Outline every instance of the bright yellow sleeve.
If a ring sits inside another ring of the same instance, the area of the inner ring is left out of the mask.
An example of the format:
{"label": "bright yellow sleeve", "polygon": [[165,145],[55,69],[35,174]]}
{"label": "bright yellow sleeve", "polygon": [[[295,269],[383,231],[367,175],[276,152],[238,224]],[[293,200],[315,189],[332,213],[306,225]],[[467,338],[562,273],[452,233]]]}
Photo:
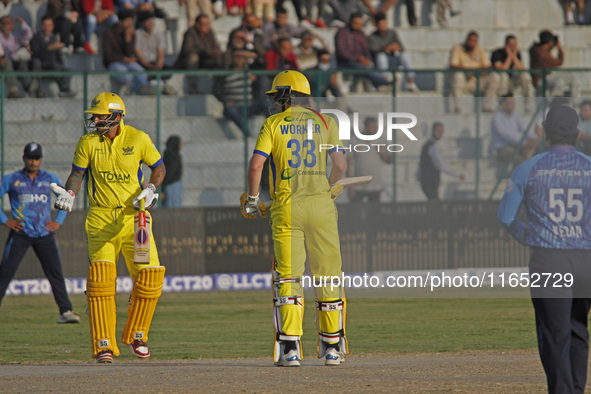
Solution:
{"label": "bright yellow sleeve", "polygon": [[152,168],[157,166],[161,164],[163,160],[160,154],[155,145],[148,134],[144,132],[143,135],[143,147],[144,145],[143,154],[143,160],[148,166]]}
{"label": "bright yellow sleeve", "polygon": [[258,136],[254,151],[253,153],[257,153],[265,157],[269,157],[272,151],[273,146],[273,142],[271,130],[272,121],[273,117],[271,117],[266,119],[262,126]]}
{"label": "bright yellow sleeve", "polygon": [[76,147],[73,162],[73,167],[79,170],[83,171],[87,169],[89,165],[90,161],[89,146],[88,139],[85,135],[79,139]]}

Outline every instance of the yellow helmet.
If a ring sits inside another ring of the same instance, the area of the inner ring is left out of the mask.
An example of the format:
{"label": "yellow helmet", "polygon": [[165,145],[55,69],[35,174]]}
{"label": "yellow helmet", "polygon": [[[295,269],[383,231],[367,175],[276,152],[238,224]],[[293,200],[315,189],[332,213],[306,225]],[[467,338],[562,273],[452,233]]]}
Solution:
{"label": "yellow helmet", "polygon": [[91,114],[105,115],[112,114],[117,114],[119,113],[123,116],[125,116],[125,105],[122,99],[117,95],[113,93],[107,92],[103,92],[94,97],[88,110],[84,111],[84,113]]}
{"label": "yellow helmet", "polygon": [[[96,131],[100,134],[103,135],[107,133],[112,129],[120,124],[121,118],[117,119],[119,114],[124,117],[125,113],[125,106],[123,100],[116,94],[108,92],[103,92],[94,97],[88,110],[83,112],[87,114],[91,114],[90,118],[84,120],[85,129],[88,133]],[[110,115],[108,118],[95,121],[95,115]]]}
{"label": "yellow helmet", "polygon": [[307,79],[303,74],[297,71],[291,70],[286,70],[276,75],[273,81],[272,85],[272,89],[266,92],[267,95],[272,95],[276,94],[280,90],[286,90],[289,88],[290,92],[297,92],[306,95],[310,95],[311,93],[309,81]]}

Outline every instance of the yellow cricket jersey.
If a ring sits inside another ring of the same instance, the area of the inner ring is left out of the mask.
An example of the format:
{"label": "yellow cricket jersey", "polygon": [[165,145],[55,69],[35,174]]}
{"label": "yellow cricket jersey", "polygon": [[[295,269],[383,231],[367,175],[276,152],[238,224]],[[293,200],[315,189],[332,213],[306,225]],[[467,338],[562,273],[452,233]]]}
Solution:
{"label": "yellow cricket jersey", "polygon": [[[292,107],[281,113],[270,116],[262,126],[255,147],[254,153],[270,158],[269,165],[270,194],[275,203],[283,205],[289,203],[324,194],[330,197],[327,169],[327,159],[328,155],[338,150],[342,150],[343,144],[339,139],[338,126],[335,120],[329,116],[321,114],[311,109],[302,107]],[[311,140],[308,131],[309,125],[312,127]]]}
{"label": "yellow cricket jersey", "polygon": [[121,120],[120,127],[120,133],[113,141],[95,132],[90,133],[81,137],[77,145],[72,167],[81,171],[88,171],[88,193],[90,206],[107,208],[128,207],[133,207],[133,198],[139,194],[143,188],[144,176],[141,169],[142,163],[146,163],[149,167],[154,168],[162,163],[162,158],[148,134],[142,131],[126,125]]}

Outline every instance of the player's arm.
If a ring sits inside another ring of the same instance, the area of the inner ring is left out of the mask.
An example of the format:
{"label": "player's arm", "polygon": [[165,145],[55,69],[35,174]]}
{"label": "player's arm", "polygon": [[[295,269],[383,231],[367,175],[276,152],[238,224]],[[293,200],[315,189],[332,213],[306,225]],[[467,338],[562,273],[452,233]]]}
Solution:
{"label": "player's arm", "polygon": [[[9,219],[0,208],[0,223],[13,230],[18,232],[24,228],[22,219]],[[0,198],[9,191],[10,179],[5,175],[0,183]]]}
{"label": "player's arm", "polygon": [[87,169],[82,169],[73,167],[71,172],[66,182],[65,186],[65,190],[72,191],[74,192],[74,195],[76,195],[80,192],[81,186]]}
{"label": "player's arm", "polygon": [[259,203],[259,190],[263,168],[265,162],[268,156],[255,152],[249,162],[247,174],[247,182],[248,192],[242,194],[240,198],[241,210],[244,217],[248,219],[252,219],[259,215],[265,219],[267,216],[267,208],[263,203]]}
{"label": "player's arm", "polygon": [[267,158],[262,155],[257,153],[254,153],[249,162],[247,177],[248,189],[248,194],[251,196],[258,196],[262,173],[264,164]]}
{"label": "player's arm", "polygon": [[517,215],[525,197],[525,191],[527,184],[527,180],[532,167],[537,160],[530,160],[517,167],[513,172],[507,186],[497,212],[497,218],[510,234],[521,243],[525,243],[527,235],[528,228],[527,224],[517,219]]}
{"label": "player's arm", "polygon": [[64,211],[72,212],[75,196],[79,193],[86,169],[81,168],[73,165],[72,170],[66,182],[65,189],[53,181],[50,185],[51,190],[57,195],[57,199],[54,205],[55,208]]}
{"label": "player's arm", "polygon": [[153,168],[151,168],[151,173],[149,183],[153,184],[156,188],[160,187],[165,177],[166,173],[166,169],[164,164],[163,162]]}
{"label": "player's arm", "polygon": [[156,191],[163,181],[166,174],[165,166],[162,159],[160,159],[152,166],[150,166],[151,172],[149,182],[141,192],[133,200],[133,205],[136,210],[140,210],[140,200],[144,199],[145,206],[145,210],[151,209],[157,202],[159,198],[159,194]]}
{"label": "player's arm", "polygon": [[334,185],[340,179],[345,175],[347,168],[347,162],[342,151],[337,150],[329,155],[332,163],[332,167],[331,172],[329,176],[329,184]]}
{"label": "player's arm", "polygon": [[[67,215],[67,212],[63,210],[58,210],[55,220],[49,220],[46,225],[46,229],[53,232],[58,230],[63,224],[65,219]],[[52,182],[55,183],[61,187],[61,183],[58,178],[56,174],[51,174]]]}

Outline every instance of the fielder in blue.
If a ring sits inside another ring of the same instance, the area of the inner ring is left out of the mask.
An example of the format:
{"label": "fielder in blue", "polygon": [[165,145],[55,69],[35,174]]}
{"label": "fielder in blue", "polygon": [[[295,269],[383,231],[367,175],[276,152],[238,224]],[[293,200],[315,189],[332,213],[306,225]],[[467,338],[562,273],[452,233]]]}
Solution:
{"label": "fielder in blue", "polygon": [[[573,108],[566,106],[558,106],[550,109],[543,124],[547,141],[550,146],[549,151],[535,156],[517,167],[512,174],[497,213],[498,219],[515,238],[532,248],[529,264],[530,292],[535,313],[539,354],[547,377],[548,392],[553,393],[583,393],[586,385],[589,335],[587,325],[591,302],[591,157],[576,151],[575,145],[579,135],[579,117]],[[523,204],[529,224],[517,220],[518,211]]]}
{"label": "fielder in blue", "polygon": [[54,234],[62,225],[67,213],[63,211],[59,211],[55,220],[51,220],[51,199],[50,182],[60,183],[56,175],[40,169],[43,155],[42,148],[39,144],[32,142],[25,146],[23,158],[24,164],[23,169],[4,176],[0,184],[0,198],[8,192],[13,219],[9,219],[0,209],[0,222],[11,230],[5,247],[0,265],[0,304],[5,294],[10,282],[14,276],[18,267],[28,248],[32,246],[41,263],[45,274],[51,285],[55,301],[59,308],[60,316],[57,323],[79,323],[79,317],[72,312],[72,304],[67,293],[59,253]]}

